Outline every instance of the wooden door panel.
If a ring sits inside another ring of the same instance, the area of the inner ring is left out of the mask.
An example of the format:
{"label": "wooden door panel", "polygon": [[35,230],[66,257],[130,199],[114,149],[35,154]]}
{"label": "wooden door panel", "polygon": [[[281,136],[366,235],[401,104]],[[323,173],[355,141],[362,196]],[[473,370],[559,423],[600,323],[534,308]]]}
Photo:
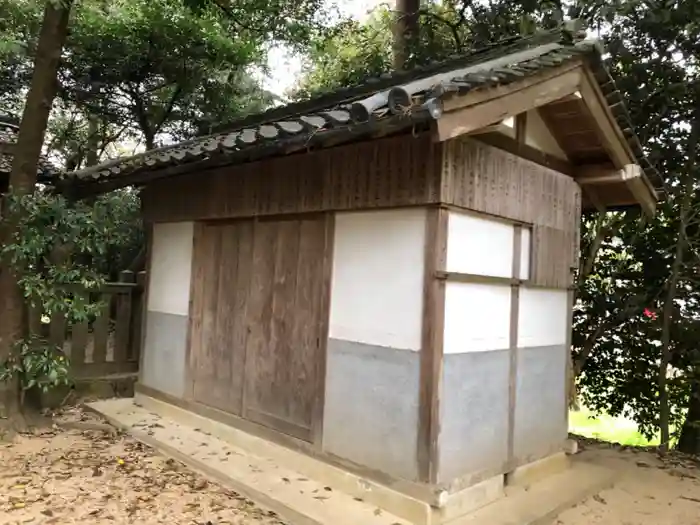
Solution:
{"label": "wooden door panel", "polygon": [[255,389],[256,381],[251,381],[251,377],[258,377],[266,378],[271,375],[270,370],[274,363],[264,361],[272,344],[271,326],[272,322],[272,284],[274,279],[277,232],[276,222],[264,221],[255,224],[253,231],[253,266],[254,270],[251,277],[247,307],[248,337],[246,347],[246,362],[244,396],[244,417],[252,419],[259,404],[258,399],[258,394]]}
{"label": "wooden door panel", "polygon": [[313,421],[314,408],[319,390],[323,385],[318,384],[320,372],[318,365],[321,361],[321,339],[326,335],[321,333],[322,327],[321,318],[323,305],[324,278],[325,222],[318,220],[300,220],[300,240],[298,266],[294,299],[293,339],[295,343],[296,352],[288,364],[288,391],[295,394],[287,396],[287,411],[290,420],[310,425]]}
{"label": "wooden door panel", "polygon": [[215,311],[216,297],[214,292],[218,287],[218,267],[215,262],[219,253],[218,230],[211,229],[207,226],[201,226],[197,252],[194,257],[193,263],[197,269],[194,274],[201,280],[194,287],[197,293],[194,299],[191,340],[193,346],[191,350],[191,373],[193,384],[193,398],[199,401],[207,398],[207,384],[211,381],[214,374],[215,364],[212,349],[212,339],[215,332],[216,322]]}
{"label": "wooden door panel", "polygon": [[248,220],[224,224],[198,225],[195,245],[189,373],[192,384],[192,396],[195,401],[238,415],[296,437],[311,441],[320,422],[324,383],[325,321],[327,317],[327,293],[330,267],[328,221],[326,215],[307,218]]}
{"label": "wooden door panel", "polygon": [[246,338],[245,308],[247,297],[247,283],[249,279],[252,235],[252,225],[248,222],[204,226],[202,232],[202,248],[196,256],[195,264],[202,266],[205,285],[197,287],[199,294],[193,300],[202,306],[192,308],[201,318],[200,333],[196,335],[199,340],[193,363],[195,368],[193,372],[194,387],[193,396],[196,401],[235,414],[241,414]]}
{"label": "wooden door panel", "polygon": [[322,348],[320,344],[320,317],[328,313],[320,311],[324,274],[322,267],[324,259],[326,217],[302,220],[298,219],[263,221],[256,224],[255,237],[255,261],[266,259],[262,270],[256,269],[255,299],[251,296],[251,322],[258,324],[250,330],[256,333],[255,342],[248,346],[246,380],[246,417],[305,440],[311,439],[315,404],[319,396],[318,362]]}
{"label": "wooden door panel", "polygon": [[[250,282],[253,270],[253,221],[237,222],[238,229],[236,233],[237,243],[235,252],[231,252],[232,264],[235,259],[235,278],[231,284],[231,288],[227,292],[229,310],[221,313],[231,319],[232,329],[228,339],[229,351],[233,356],[230,363],[231,385],[229,389],[229,402],[235,414],[242,415],[243,407],[243,396],[245,377],[246,348],[248,335],[248,327],[247,310]],[[226,260],[221,262],[226,266]]]}

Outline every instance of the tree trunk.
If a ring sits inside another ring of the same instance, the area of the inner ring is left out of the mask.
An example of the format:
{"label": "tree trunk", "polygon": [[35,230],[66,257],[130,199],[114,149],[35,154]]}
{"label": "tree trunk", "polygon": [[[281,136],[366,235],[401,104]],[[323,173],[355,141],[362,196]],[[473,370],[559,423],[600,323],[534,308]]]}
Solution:
{"label": "tree trunk", "polygon": [[678,444],[678,450],[685,453],[696,455],[700,455],[700,378],[697,378],[692,384],[688,410],[685,421],[682,428]]}
{"label": "tree trunk", "polygon": [[149,151],[155,149],[156,145],[155,144],[155,137],[153,133],[144,130],[145,147],[147,151]]}
{"label": "tree trunk", "polygon": [[700,108],[693,113],[692,125],[687,144],[688,156],[684,172],[685,179],[680,197],[680,213],[677,239],[668,287],[663,309],[661,343],[661,351],[658,380],[659,398],[660,405],[659,412],[659,426],[661,438],[660,450],[663,454],[668,451],[670,443],[670,407],[667,384],[668,368],[671,360],[670,335],[672,319],[672,314],[675,309],[674,303],[677,293],[677,289],[683,267],[683,261],[687,246],[687,228],[694,192],[695,178],[694,169],[697,157],[698,140],[700,136]]}
{"label": "tree trunk", "polygon": [[87,143],[86,162],[86,166],[89,167],[97,165],[99,161],[98,148],[99,150],[99,117],[91,113],[88,117],[88,134]]}
{"label": "tree trunk", "polygon": [[661,353],[658,378],[659,400],[660,451],[664,453],[668,451],[670,440],[670,408],[667,384],[668,369],[671,355],[670,344],[670,333],[675,299],[677,292],[677,286],[680,275],[686,245],[685,226],[686,221],[684,208],[682,208],[678,237],[676,244],[675,257],[672,266],[671,273],[663,309],[662,322]]}
{"label": "tree trunk", "polygon": [[[10,192],[15,195],[25,195],[33,193],[36,183],[36,173],[51,107],[57,92],[57,73],[66,37],[72,0],[53,1],[49,0],[46,4],[34,62],[34,70],[19,130],[10,179]],[[1,300],[0,331],[0,361],[4,361],[11,353],[14,343],[25,336],[26,305],[17,278],[22,269],[11,267],[8,261],[1,261],[0,272],[0,296]],[[16,380],[0,385],[0,402],[5,416],[10,422],[22,419],[19,386]],[[9,243],[16,231],[17,217],[6,216],[2,218],[1,244]]]}
{"label": "tree trunk", "polygon": [[415,49],[419,34],[419,20],[420,0],[396,0],[396,6],[395,19],[393,29],[393,68],[397,70],[410,68],[411,56]]}
{"label": "tree trunk", "polygon": [[[587,340],[578,359],[574,359],[573,352],[573,346],[569,348],[567,368],[567,396],[569,407],[577,410],[579,409],[576,379],[583,369],[585,363],[602,331],[602,325],[601,324]],[[603,242],[612,230],[606,222],[606,212],[602,211],[597,213],[595,224],[595,236],[591,244],[587,257],[581,257],[579,269],[576,282],[576,289],[578,289],[578,285],[585,281],[593,269],[596,258]],[[577,296],[574,292],[573,302],[576,304]]]}

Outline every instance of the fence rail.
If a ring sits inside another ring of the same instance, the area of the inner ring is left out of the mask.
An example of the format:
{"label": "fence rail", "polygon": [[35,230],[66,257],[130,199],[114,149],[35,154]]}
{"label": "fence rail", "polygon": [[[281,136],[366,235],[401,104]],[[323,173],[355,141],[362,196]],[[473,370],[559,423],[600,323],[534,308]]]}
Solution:
{"label": "fence rail", "polygon": [[30,332],[44,336],[53,344],[60,346],[70,359],[72,375],[77,379],[95,378],[118,374],[135,373],[138,369],[142,337],[142,314],[144,306],[144,295],[145,272],[136,274],[126,271],[121,273],[119,282],[106,284],[96,291],[89,291],[91,300],[103,301],[102,313],[91,321],[70,323],[65,315],[53,315],[47,324],[42,321],[43,311],[29,308],[29,322]]}

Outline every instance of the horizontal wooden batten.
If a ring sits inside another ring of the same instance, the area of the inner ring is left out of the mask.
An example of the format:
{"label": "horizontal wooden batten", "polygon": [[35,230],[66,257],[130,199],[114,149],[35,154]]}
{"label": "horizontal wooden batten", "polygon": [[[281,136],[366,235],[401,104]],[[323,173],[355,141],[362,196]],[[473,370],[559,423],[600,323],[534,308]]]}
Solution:
{"label": "horizontal wooden batten", "polygon": [[434,274],[437,279],[455,282],[481,284],[492,284],[510,286],[528,282],[527,281],[515,278],[482,275],[454,272],[439,271]]}
{"label": "horizontal wooden batten", "polygon": [[[448,282],[466,283],[473,284],[486,284],[508,286],[514,286],[521,285],[536,289],[551,289],[554,287],[548,285],[538,284],[530,280],[477,275],[471,274],[467,274],[456,272],[437,272],[434,274],[436,279]],[[575,288],[572,284],[568,286],[560,286],[554,288],[571,290]]]}
{"label": "horizontal wooden batten", "polygon": [[504,217],[493,215],[457,205],[451,204],[441,203],[438,208],[453,212],[466,214],[481,218],[516,226],[514,225],[528,226],[528,223]]}
{"label": "horizontal wooden batten", "polygon": [[635,179],[642,177],[642,172],[640,167],[635,164],[630,164],[621,169],[617,169],[609,166],[584,166],[577,169],[575,178],[580,185],[600,185],[631,182]]}
{"label": "horizontal wooden batten", "polygon": [[[576,175],[577,182],[589,193],[592,188],[597,188],[596,195],[600,195],[605,203],[610,203],[614,202],[615,193],[620,193],[620,187],[626,188],[628,195],[628,204],[640,203],[646,212],[655,209],[656,203],[654,190],[650,186],[639,165],[635,164],[627,164],[620,170],[609,166],[585,166],[578,169]],[[616,192],[614,185],[618,185],[618,191]]]}

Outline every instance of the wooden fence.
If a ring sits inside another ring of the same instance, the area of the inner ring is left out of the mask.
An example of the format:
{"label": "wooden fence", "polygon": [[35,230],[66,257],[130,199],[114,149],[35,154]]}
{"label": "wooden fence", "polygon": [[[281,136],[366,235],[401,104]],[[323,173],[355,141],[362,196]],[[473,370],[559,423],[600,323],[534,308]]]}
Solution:
{"label": "wooden fence", "polygon": [[97,378],[117,374],[136,373],[138,369],[142,338],[142,317],[145,296],[144,292],[145,272],[137,274],[126,271],[121,273],[119,282],[106,284],[97,291],[91,291],[91,300],[101,299],[104,304],[102,313],[92,321],[69,323],[65,316],[55,315],[47,323],[42,321],[42,312],[30,309],[29,316],[30,330],[45,337],[52,343],[62,347],[64,352],[69,356],[73,377],[77,379]]}

